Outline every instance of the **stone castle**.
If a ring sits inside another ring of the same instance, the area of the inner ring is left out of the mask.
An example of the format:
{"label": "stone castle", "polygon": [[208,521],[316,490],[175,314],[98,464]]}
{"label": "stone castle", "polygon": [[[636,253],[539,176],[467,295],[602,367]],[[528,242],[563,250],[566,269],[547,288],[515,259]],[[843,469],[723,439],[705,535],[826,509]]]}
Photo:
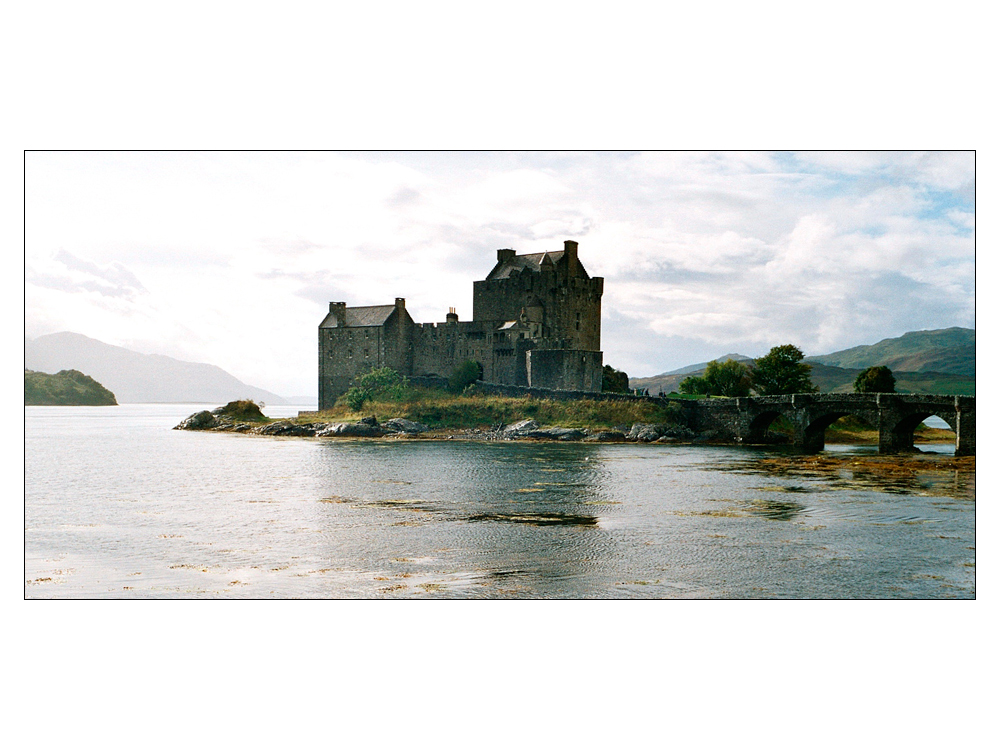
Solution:
{"label": "stone castle", "polygon": [[563,251],[518,255],[512,249],[497,250],[497,263],[484,280],[474,282],[473,320],[461,322],[452,307],[444,323],[415,323],[407,312],[404,299],[396,298],[394,305],[349,307],[343,302],[331,302],[329,312],[319,326],[319,410],[330,408],[356,377],[374,368],[389,367],[406,376],[438,375],[447,378],[457,366],[468,360],[479,364],[485,382],[564,390],[601,391],[604,355],[600,349],[602,277],[591,278],[578,259],[578,242],[565,240]]}

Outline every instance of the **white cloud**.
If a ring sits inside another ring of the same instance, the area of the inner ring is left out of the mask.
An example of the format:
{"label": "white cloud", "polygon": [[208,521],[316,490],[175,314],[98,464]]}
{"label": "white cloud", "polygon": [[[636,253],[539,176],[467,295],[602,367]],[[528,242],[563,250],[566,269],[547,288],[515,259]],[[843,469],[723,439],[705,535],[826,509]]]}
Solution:
{"label": "white cloud", "polygon": [[647,154],[205,153],[29,154],[26,160],[26,335],[70,329],[106,341],[217,364],[256,385],[283,393],[310,393],[315,381],[315,329],[330,300],[382,305],[401,295],[417,321],[441,320],[449,305],[470,318],[472,282],[491,270],[498,246],[529,252],[561,248],[563,238],[580,240],[582,260],[591,274],[605,276],[605,360],[643,376],[735,351],[755,356],[776,343],[795,343],[812,354],[869,342],[918,328],[974,324],[973,162],[969,154],[849,153],[664,153]]}

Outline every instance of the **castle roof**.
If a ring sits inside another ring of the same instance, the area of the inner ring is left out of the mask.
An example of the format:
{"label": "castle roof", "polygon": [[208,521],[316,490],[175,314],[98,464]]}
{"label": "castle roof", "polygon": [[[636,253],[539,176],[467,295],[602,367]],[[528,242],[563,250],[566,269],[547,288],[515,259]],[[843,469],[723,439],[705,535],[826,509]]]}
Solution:
{"label": "castle roof", "polygon": [[[345,313],[346,327],[363,327],[380,326],[384,324],[395,309],[395,305],[383,305],[379,306],[369,306],[347,307]],[[339,326],[336,314],[330,312],[321,324],[320,328],[335,328]]]}
{"label": "castle roof", "polygon": [[[527,271],[541,273],[541,267],[546,258],[548,262],[554,265],[558,265],[565,253],[561,251],[554,251],[513,256],[501,263],[487,276],[487,280],[491,280],[509,278],[513,273]],[[579,268],[584,279],[589,277],[580,263]]]}

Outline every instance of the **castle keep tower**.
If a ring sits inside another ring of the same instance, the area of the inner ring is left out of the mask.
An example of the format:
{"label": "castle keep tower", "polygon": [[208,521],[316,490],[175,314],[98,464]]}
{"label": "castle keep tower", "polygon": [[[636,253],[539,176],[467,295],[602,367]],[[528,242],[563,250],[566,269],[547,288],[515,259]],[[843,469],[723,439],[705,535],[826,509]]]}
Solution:
{"label": "castle keep tower", "polygon": [[603,278],[590,278],[578,257],[578,242],[566,240],[562,251],[517,255],[513,249],[497,250],[497,263],[484,280],[473,282],[473,320],[462,322],[451,308],[444,323],[415,324],[406,311],[405,300],[397,297],[395,305],[350,308],[341,302],[330,304],[330,311],[319,326],[319,409],[329,409],[355,378],[375,367],[391,367],[405,376],[436,375],[447,377],[456,366],[469,359],[481,365],[485,382],[565,390],[600,391],[604,359],[600,347],[601,304]]}

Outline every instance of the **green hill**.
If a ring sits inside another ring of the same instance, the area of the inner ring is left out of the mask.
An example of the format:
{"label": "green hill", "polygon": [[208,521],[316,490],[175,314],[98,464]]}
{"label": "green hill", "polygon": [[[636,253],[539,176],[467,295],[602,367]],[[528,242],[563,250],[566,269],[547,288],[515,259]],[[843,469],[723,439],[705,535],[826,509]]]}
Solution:
{"label": "green hill", "polygon": [[825,355],[805,358],[810,363],[852,369],[862,369],[883,364],[895,372],[955,374],[975,379],[975,329],[954,328],[908,332],[897,338],[885,339],[873,345],[859,346]]}
{"label": "green hill", "polygon": [[[893,374],[896,379],[895,392],[904,393],[951,395],[975,395],[975,378],[960,374],[937,372],[909,372],[894,369]],[[844,368],[828,366],[810,360],[812,381],[822,392],[843,393],[852,393],[855,378],[864,368]]]}
{"label": "green hill", "polygon": [[[865,367],[888,365],[896,379],[896,391],[902,393],[920,393],[946,395],[975,395],[975,329],[954,328],[908,332],[897,338],[885,339],[873,345],[859,346],[825,355],[807,357],[804,361],[812,366],[812,380],[821,392],[852,393],[855,378]],[[647,378],[630,378],[630,388],[647,388],[653,394],[677,391],[681,380],[690,375],[703,375],[706,364],[702,363]],[[740,355],[727,355],[719,359],[748,359]]]}
{"label": "green hill", "polygon": [[24,370],[24,389],[25,405],[90,405],[94,406],[117,405],[115,395],[90,377],[76,370],[63,370],[54,374]]}

